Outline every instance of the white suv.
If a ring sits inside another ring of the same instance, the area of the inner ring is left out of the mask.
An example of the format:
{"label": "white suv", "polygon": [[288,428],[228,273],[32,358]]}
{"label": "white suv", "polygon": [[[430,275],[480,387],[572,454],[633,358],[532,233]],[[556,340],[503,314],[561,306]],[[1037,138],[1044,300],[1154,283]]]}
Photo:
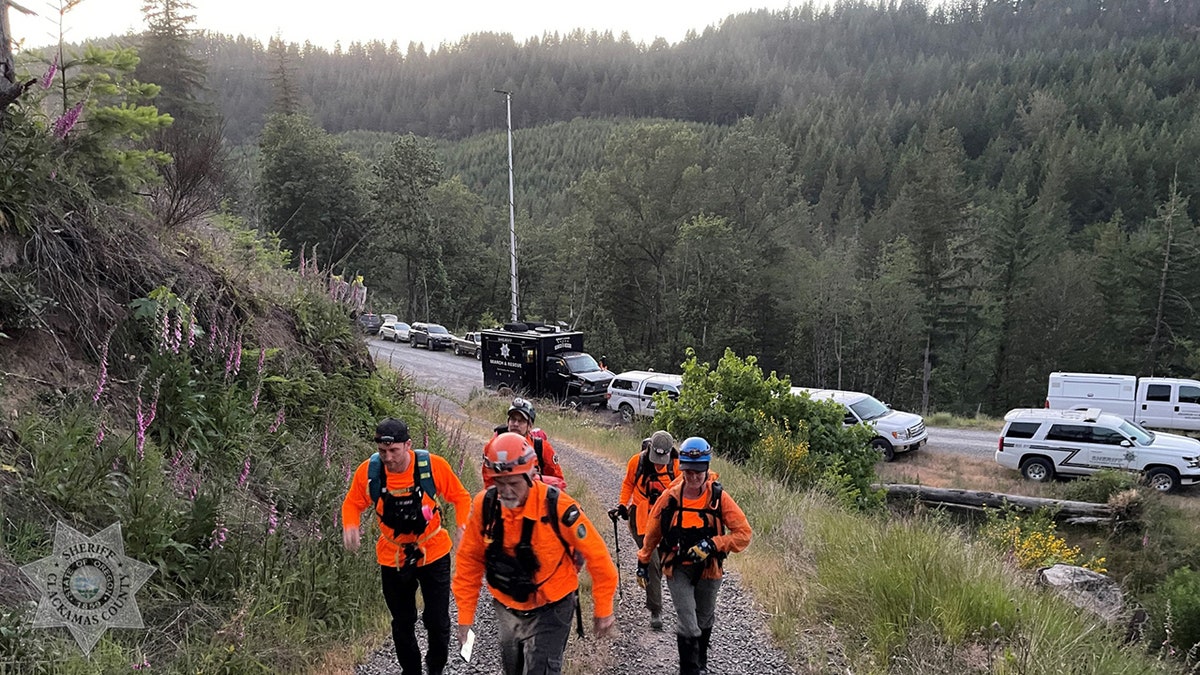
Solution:
{"label": "white suv", "polygon": [[629,371],[615,376],[608,386],[607,405],[609,409],[620,413],[624,422],[632,421],[635,416],[652,417],[655,413],[653,395],[660,391],[666,391],[669,397],[677,399],[682,381],[682,375],[659,373],[648,371]]}
{"label": "white suv", "polygon": [[1172,492],[1182,485],[1191,485],[1200,481],[1200,440],[1173,434],[1148,431],[1139,425],[1095,408],[1084,410],[1014,409],[1007,413],[995,457],[1000,465],[1020,471],[1025,478],[1039,482],[1048,481],[1056,475],[1087,475],[1108,468],[1142,473],[1151,487],[1162,492]]}

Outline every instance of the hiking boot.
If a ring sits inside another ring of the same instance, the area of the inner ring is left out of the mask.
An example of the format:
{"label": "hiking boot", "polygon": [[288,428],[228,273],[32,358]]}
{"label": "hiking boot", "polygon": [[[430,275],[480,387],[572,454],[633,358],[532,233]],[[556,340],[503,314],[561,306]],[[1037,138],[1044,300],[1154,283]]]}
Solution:
{"label": "hiking boot", "polygon": [[660,612],[651,612],[650,627],[655,631],[661,631],[663,627],[663,623]]}

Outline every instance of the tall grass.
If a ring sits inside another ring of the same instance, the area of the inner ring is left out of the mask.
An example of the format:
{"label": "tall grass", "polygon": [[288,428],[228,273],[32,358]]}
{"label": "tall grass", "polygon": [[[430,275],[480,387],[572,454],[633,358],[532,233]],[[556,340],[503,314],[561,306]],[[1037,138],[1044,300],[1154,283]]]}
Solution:
{"label": "tall grass", "polygon": [[[968,531],[939,518],[850,512],[819,492],[796,492],[738,465],[717,459],[713,465],[726,489],[744,509],[756,534],[748,551],[730,557],[726,566],[738,570],[767,616],[772,636],[807,670],[823,672],[831,668],[845,672],[1142,673],[1183,671],[1182,663],[1155,658],[1136,645],[1124,646],[1118,636],[1091,616],[1033,584],[1028,573],[1014,569]],[[598,426],[574,414],[544,410],[537,419],[551,436],[621,463],[636,452],[646,429]],[[500,409],[504,402],[483,400],[474,405]]]}

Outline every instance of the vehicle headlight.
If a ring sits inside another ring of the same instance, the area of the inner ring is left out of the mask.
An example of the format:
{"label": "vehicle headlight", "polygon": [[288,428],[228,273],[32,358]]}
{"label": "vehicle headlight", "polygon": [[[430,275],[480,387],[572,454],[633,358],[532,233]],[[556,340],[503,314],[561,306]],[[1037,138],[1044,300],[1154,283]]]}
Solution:
{"label": "vehicle headlight", "polygon": [[908,430],[892,431],[891,434],[895,439],[900,440],[906,440],[909,438],[909,434]]}
{"label": "vehicle headlight", "polygon": [[1187,464],[1189,468],[1200,468],[1200,457],[1183,457],[1183,459]]}

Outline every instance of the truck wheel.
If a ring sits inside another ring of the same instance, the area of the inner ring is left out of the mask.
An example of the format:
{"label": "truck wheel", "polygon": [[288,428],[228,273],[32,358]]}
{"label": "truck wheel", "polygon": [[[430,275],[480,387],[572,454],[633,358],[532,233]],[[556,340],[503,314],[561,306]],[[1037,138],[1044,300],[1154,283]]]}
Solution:
{"label": "truck wheel", "polygon": [[1180,479],[1178,474],[1175,470],[1165,467],[1155,467],[1147,472],[1145,479],[1147,485],[1157,491],[1164,493],[1168,493],[1176,491],[1180,484]]}
{"label": "truck wheel", "polygon": [[627,403],[621,403],[619,406],[619,412],[623,422],[631,422],[634,417],[634,411],[631,405]]}
{"label": "truck wheel", "polygon": [[877,437],[871,441],[871,446],[879,452],[885,462],[892,462],[895,458],[895,452],[893,446],[885,439]]}
{"label": "truck wheel", "polygon": [[513,389],[507,385],[502,385],[497,390],[500,395],[507,398],[513,396]]}
{"label": "truck wheel", "polygon": [[566,409],[573,411],[578,410],[582,405],[580,400],[578,397],[569,395],[565,400],[564,404]]}
{"label": "truck wheel", "polygon": [[1020,470],[1023,476],[1027,479],[1036,482],[1049,482],[1054,476],[1054,469],[1051,461],[1042,457],[1031,457],[1021,461]]}
{"label": "truck wheel", "polygon": [[417,341],[414,339],[410,339],[409,346],[410,344],[410,348],[414,348],[415,349],[418,345],[417,346]]}
{"label": "truck wheel", "polygon": [[480,348],[476,348],[474,355],[476,360],[481,360],[481,354],[482,356],[481,350]]}

